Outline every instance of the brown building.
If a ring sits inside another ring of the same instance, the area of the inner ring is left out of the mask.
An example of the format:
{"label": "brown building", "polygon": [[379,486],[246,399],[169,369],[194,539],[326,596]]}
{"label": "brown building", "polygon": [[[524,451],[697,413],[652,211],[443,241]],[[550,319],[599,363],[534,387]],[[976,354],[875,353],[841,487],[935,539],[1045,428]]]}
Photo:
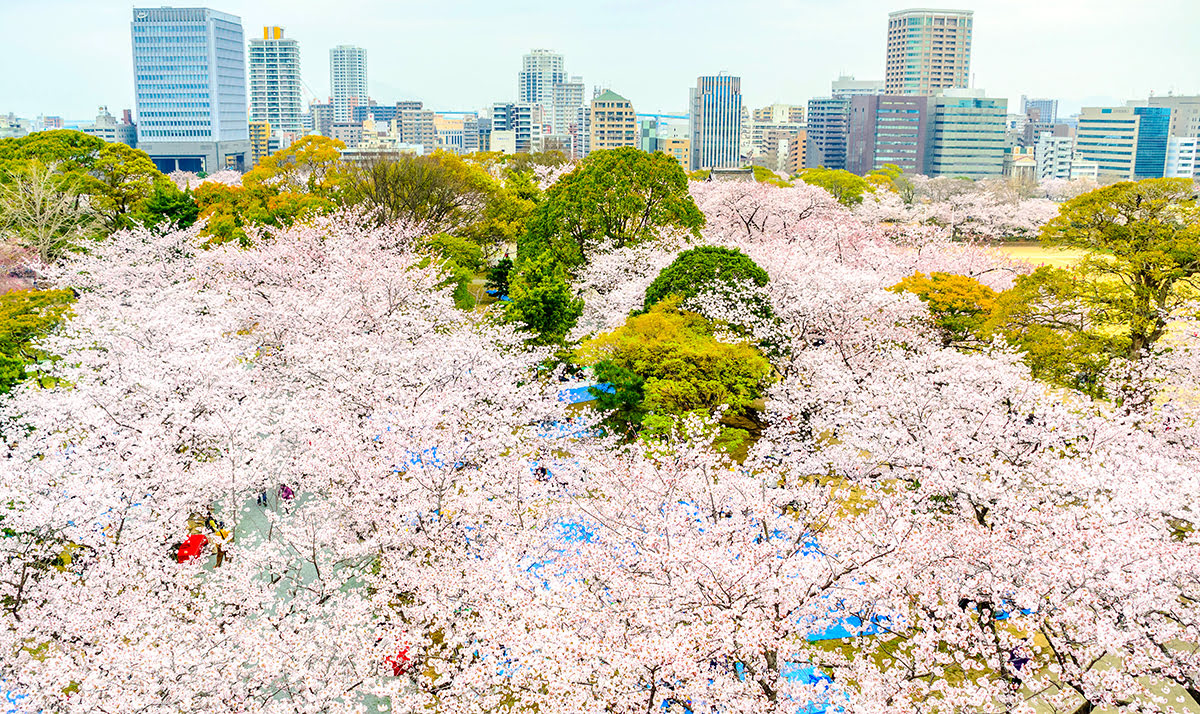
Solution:
{"label": "brown building", "polygon": [[609,90],[592,101],[590,125],[590,151],[594,151],[622,147],[639,147],[639,132],[635,112],[629,100]]}
{"label": "brown building", "polygon": [[923,96],[860,95],[850,99],[849,133],[847,141],[846,170],[861,176],[887,164],[894,164],[907,173],[921,174],[927,172],[928,159],[932,130],[932,107],[930,98]]}

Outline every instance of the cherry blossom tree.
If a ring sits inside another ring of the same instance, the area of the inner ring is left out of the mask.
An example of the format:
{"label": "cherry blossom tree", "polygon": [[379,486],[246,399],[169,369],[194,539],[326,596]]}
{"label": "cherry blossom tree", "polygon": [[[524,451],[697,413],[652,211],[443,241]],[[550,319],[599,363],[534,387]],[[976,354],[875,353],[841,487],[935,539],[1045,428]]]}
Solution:
{"label": "cherry blossom tree", "polygon": [[[887,289],[916,270],[970,273],[1001,290],[1019,268],[986,248],[954,241],[943,226],[879,221],[832,204],[817,190],[713,184],[692,188],[709,221],[699,241],[741,249],[768,273],[777,378],[765,401],[766,429],[740,463],[705,446],[716,423],[693,418],[668,438],[623,444],[599,430],[597,416],[560,402],[550,354],[488,313],[456,310],[442,275],[415,250],[420,230],[339,213],[280,230],[253,229],[251,248],[200,248],[199,229],[125,231],[51,271],[50,279],[80,292],[73,321],[44,341],[54,386],[22,384],[1,404],[0,497],[5,538],[0,539],[0,676],[31,711],[339,712],[343,711],[736,712],[835,710],[854,712],[1030,712],[1043,705],[1169,712],[1200,687],[1200,549],[1194,330],[1147,360],[1148,409],[1133,411],[1039,383],[1003,345],[969,355],[942,347],[922,302]],[[593,257],[573,286],[588,302],[580,334],[617,327],[686,242],[671,236]],[[199,532],[207,542],[199,558],[181,558],[176,543]],[[718,321],[733,307],[710,301],[696,307]]]}

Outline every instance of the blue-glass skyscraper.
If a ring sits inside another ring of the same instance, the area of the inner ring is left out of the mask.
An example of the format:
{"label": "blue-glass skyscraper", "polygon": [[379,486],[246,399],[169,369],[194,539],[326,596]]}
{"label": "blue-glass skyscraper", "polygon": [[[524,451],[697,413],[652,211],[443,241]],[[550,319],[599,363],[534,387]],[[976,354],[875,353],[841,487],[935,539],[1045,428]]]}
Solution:
{"label": "blue-glass skyscraper", "polygon": [[1171,116],[1170,107],[1147,106],[1134,108],[1135,115],[1140,117],[1138,129],[1138,138],[1134,166],[1134,180],[1164,177]]}
{"label": "blue-glass skyscraper", "polygon": [[689,93],[691,143],[690,154],[690,170],[739,167],[741,163],[740,147],[742,100],[740,89],[740,77],[724,75],[698,77],[696,86]]}
{"label": "blue-glass skyscraper", "polygon": [[226,168],[245,170],[251,165],[247,113],[245,43],[240,18],[205,8],[158,8],[134,8],[131,29],[139,149],[144,149],[164,173],[176,170],[213,172]]}

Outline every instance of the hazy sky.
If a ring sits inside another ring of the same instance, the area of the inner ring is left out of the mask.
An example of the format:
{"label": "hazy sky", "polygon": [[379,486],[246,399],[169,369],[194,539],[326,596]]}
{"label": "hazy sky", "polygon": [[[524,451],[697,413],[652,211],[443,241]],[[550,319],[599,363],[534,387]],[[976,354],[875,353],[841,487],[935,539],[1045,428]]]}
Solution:
{"label": "hazy sky", "polygon": [[[304,83],[316,96],[328,95],[328,49],[337,44],[356,44],[368,49],[370,94],[382,104],[412,97],[437,110],[474,109],[514,98],[521,54],[536,46],[563,52],[568,74],[581,74],[588,85],[603,84],[628,97],[639,112],[682,111],[696,75],[723,72],[740,75],[746,102],[753,107],[773,102],[800,103],[829,93],[829,81],[842,72],[864,79],[882,78],[887,12],[917,5],[898,0],[558,0],[444,0],[416,2],[400,0],[213,0],[212,8],[241,16],[247,38],[260,34],[263,24],[280,25],[301,44]],[[963,0],[944,6],[975,10],[972,68],[976,86],[1009,99],[1014,112],[1019,95],[1058,97],[1070,112],[1084,104],[1117,102],[1154,93],[1200,93],[1200,0]],[[0,0],[0,111],[31,117],[41,113],[87,120],[104,104],[115,114],[132,103],[129,27],[133,2],[109,0]]]}

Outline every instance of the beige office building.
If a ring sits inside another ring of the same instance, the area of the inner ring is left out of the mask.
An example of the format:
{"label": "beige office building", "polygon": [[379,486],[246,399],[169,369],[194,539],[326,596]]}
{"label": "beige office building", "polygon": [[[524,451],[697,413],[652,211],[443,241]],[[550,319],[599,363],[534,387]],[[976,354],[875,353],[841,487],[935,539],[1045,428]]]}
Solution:
{"label": "beige office building", "polygon": [[969,87],[973,11],[925,9],[921,8],[889,13],[885,83],[885,94],[930,95],[945,89]]}
{"label": "beige office building", "polygon": [[594,99],[591,105],[590,132],[590,151],[594,151],[622,147],[637,147],[639,143],[639,131],[635,112],[629,100],[609,90]]}

